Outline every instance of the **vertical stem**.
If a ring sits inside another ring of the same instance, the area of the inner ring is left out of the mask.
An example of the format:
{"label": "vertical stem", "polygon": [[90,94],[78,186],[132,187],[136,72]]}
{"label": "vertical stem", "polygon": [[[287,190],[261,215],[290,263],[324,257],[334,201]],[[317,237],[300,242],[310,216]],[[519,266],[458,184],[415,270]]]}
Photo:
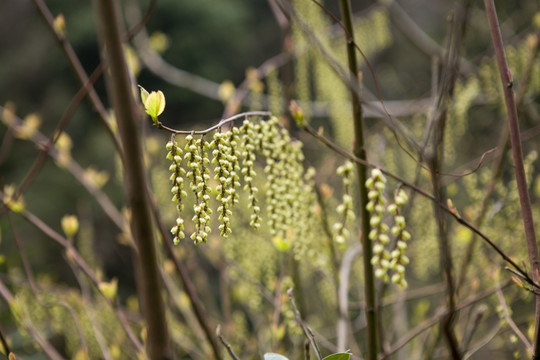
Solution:
{"label": "vertical stem", "polygon": [[[363,248],[363,262],[365,283],[364,290],[365,294],[367,331],[366,338],[366,359],[371,360],[377,359],[378,344],[377,333],[377,318],[375,298],[374,271],[371,263],[372,253],[372,249],[370,241],[368,237],[370,230],[369,214],[366,209],[366,204],[368,203],[367,192],[365,188],[365,183],[367,179],[367,167],[357,162],[357,169],[359,185],[360,201],[360,210],[362,226],[362,231],[361,240]],[[340,0],[340,6],[342,19],[346,30],[348,63],[352,84],[358,84],[358,69],[356,57],[356,52],[354,44],[354,34],[351,11],[350,0]],[[367,155],[364,146],[363,121],[363,113],[359,95],[352,85],[350,89],[354,126],[354,144],[353,152],[356,157],[363,160],[367,160]]]}
{"label": "vertical stem", "polygon": [[132,231],[138,249],[137,276],[138,288],[143,315],[147,326],[147,350],[149,358],[159,360],[172,358],[171,350],[163,300],[161,295],[162,287],[160,279],[155,246],[154,232],[148,200],[146,178],[140,141],[139,125],[141,121],[141,116],[137,110],[122,47],[117,8],[118,2],[109,0],[95,0],[95,11],[98,22],[100,39],[106,50],[106,61],[109,66],[108,90],[118,123],[120,136],[124,151],[124,167],[128,198],[132,213]]}
{"label": "vertical stem", "polygon": [[[524,167],[517,111],[516,103],[513,92],[513,84],[512,75],[507,62],[506,58],[495,6],[493,0],[484,0],[493,44],[500,76],[502,83],[505,102],[510,133],[510,140],[514,164],[514,168],[520,201],[530,264],[532,271],[532,277],[535,282],[538,282],[538,273],[540,269],[539,258],[530,200],[529,196]],[[540,320],[540,296],[536,295],[535,326],[535,332],[533,342],[534,351],[533,355],[533,359],[540,359],[539,348],[540,350],[540,336],[539,332]]]}

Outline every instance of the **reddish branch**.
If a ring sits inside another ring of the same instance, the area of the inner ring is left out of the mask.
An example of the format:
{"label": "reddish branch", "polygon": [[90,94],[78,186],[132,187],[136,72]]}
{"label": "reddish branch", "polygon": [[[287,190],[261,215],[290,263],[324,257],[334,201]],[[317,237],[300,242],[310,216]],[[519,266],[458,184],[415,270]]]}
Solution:
{"label": "reddish branch", "polygon": [[[500,76],[502,83],[504,97],[506,106],[508,123],[510,132],[510,140],[515,173],[523,219],[525,234],[533,280],[537,283],[540,269],[538,250],[528,189],[524,167],[523,157],[516,104],[514,96],[512,75],[507,62],[503,43],[495,6],[493,0],[484,0],[484,2],[489,23],[491,35]],[[535,333],[533,343],[534,350],[533,359],[540,359],[539,349],[540,347],[540,296],[536,295],[536,301],[535,324]]]}

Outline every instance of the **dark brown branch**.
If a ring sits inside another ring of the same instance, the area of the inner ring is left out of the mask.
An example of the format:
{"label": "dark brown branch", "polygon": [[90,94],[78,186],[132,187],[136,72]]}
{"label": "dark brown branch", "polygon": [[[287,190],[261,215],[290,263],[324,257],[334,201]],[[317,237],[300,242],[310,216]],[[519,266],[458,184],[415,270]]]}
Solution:
{"label": "dark brown branch", "polygon": [[131,83],[122,45],[122,39],[116,2],[105,0],[95,0],[95,11],[98,23],[100,39],[106,50],[106,62],[109,66],[108,91],[110,100],[114,107],[115,115],[118,123],[120,136],[125,155],[124,160],[125,181],[127,189],[128,201],[132,214],[132,231],[138,251],[137,273],[138,277],[138,291],[141,299],[142,311],[147,327],[147,350],[149,358],[158,360],[171,359],[172,355],[165,312],[165,308],[161,293],[162,287],[157,260],[154,233],[147,191],[146,174],[144,168],[139,128],[141,121],[141,115],[138,111],[133,96],[133,87]]}

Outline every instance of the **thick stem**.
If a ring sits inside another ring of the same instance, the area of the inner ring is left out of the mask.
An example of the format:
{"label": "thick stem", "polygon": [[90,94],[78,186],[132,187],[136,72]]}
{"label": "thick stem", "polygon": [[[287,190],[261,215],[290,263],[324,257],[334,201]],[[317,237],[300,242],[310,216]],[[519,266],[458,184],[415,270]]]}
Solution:
{"label": "thick stem", "polygon": [[[378,346],[377,331],[377,316],[375,298],[374,270],[371,263],[372,253],[372,248],[368,236],[370,230],[369,212],[365,209],[368,202],[367,192],[364,185],[367,179],[367,168],[364,164],[357,163],[357,168],[360,199],[360,211],[362,226],[362,233],[361,238],[363,249],[363,261],[365,284],[364,288],[366,307],[366,319],[367,325],[366,332],[366,359],[371,360],[377,359]],[[356,51],[354,43],[354,33],[352,21],[351,8],[349,0],[340,0],[340,6],[342,19],[347,33],[347,44],[348,66],[350,71],[351,83],[358,85],[358,69],[356,57]],[[351,86],[350,90],[354,125],[354,147],[353,152],[356,157],[363,160],[367,159],[366,151],[364,147],[363,120],[363,115],[361,102],[357,90],[358,86]]]}
{"label": "thick stem", "polygon": [[106,50],[106,61],[109,66],[110,74],[108,81],[109,98],[114,107],[115,115],[118,122],[120,135],[124,151],[124,167],[128,198],[132,213],[132,230],[138,251],[138,288],[141,301],[141,305],[147,328],[147,350],[149,359],[168,359],[172,357],[163,300],[161,295],[162,287],[159,274],[154,238],[154,231],[148,203],[146,176],[144,169],[140,135],[138,126],[141,122],[141,116],[137,110],[121,43],[121,35],[116,6],[117,2],[106,0],[95,0],[95,9],[98,22],[100,39]]}
{"label": "thick stem", "polygon": [[[525,234],[533,280],[538,282],[538,273],[540,269],[539,258],[530,200],[524,167],[516,103],[513,92],[513,84],[512,75],[507,63],[501,34],[495,7],[493,0],[484,0],[488,19],[498,67],[500,76],[502,83],[505,102],[510,133],[510,140],[514,164],[514,168],[520,201],[524,226]],[[533,341],[533,346],[534,350],[533,359],[540,359],[539,348],[540,350],[540,336],[539,332],[540,320],[540,296],[536,295],[536,300],[535,323],[535,333]]]}

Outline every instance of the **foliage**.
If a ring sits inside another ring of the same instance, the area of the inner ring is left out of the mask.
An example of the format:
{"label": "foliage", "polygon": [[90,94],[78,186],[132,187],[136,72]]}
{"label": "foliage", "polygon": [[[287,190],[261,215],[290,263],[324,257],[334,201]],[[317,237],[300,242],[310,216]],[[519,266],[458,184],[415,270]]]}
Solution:
{"label": "foliage", "polygon": [[[224,358],[225,350],[239,358],[292,359],[307,357],[328,360],[353,359],[366,353],[365,313],[372,310],[378,314],[379,358],[448,358],[453,350],[444,340],[448,325],[457,338],[462,357],[525,357],[534,352],[536,276],[520,265],[527,257],[518,189],[508,152],[503,95],[495,59],[486,49],[490,42],[482,8],[468,7],[469,21],[462,24],[473,35],[453,49],[454,25],[431,27],[436,50],[426,52],[424,33],[412,36],[399,3],[382,1],[354,15],[355,43],[363,54],[357,88],[350,82],[345,49],[349,37],[337,23],[337,11],[329,1],[326,10],[311,0],[263,3],[160,3],[148,28],[160,30],[149,39],[160,59],[202,76],[213,95],[196,102],[197,85],[179,90],[155,73],[137,39],[123,48],[133,76],[133,93],[140,93],[140,123],[148,185],[162,288],[172,350],[180,358]],[[1,106],[0,197],[1,270],[0,285],[3,350],[25,358],[44,352],[48,358],[105,359],[144,359],[150,340],[136,290],[140,286],[138,256],[131,225],[138,220],[125,199],[125,168],[117,138],[119,130],[100,81],[93,88],[105,112],[91,112],[64,77],[53,85],[45,68],[58,75],[67,70],[50,53],[40,66],[23,61],[12,68],[25,81],[25,72],[37,74],[36,85],[25,97],[10,79]],[[540,91],[538,32],[530,20],[539,7],[529,3],[522,9],[502,9],[508,43],[505,48],[513,79],[523,135],[524,167],[533,203],[533,218],[538,226],[540,192],[536,145]],[[48,5],[66,12],[53,18],[48,39],[56,39],[61,47],[72,42],[87,71],[97,60],[94,25],[81,11],[57,1]],[[358,184],[355,165],[361,161],[349,152],[354,140],[349,93],[351,89],[362,99],[365,131],[365,150],[371,175],[365,184]],[[364,235],[370,240],[376,280],[376,309],[366,309],[363,290],[368,277],[358,258],[364,255],[358,240]],[[277,50],[278,34],[270,16],[270,7],[282,25],[283,53],[271,59],[268,51],[258,55],[257,34],[273,34],[262,40]],[[455,53],[460,64],[451,91],[444,93],[451,73],[450,59]],[[21,32],[21,52],[40,52],[40,46]],[[220,122],[193,120],[218,117],[222,108],[252,111],[238,115],[226,114]],[[371,231],[362,235],[360,208],[369,212]],[[130,24],[138,22],[131,8],[141,6],[133,1],[124,10]],[[455,279],[450,285],[444,268],[450,258]],[[432,70],[422,53],[409,47],[412,42],[434,60]],[[448,5],[434,4],[439,14],[450,12]],[[427,24],[432,20],[414,12],[417,22]],[[455,317],[444,322],[453,300]],[[136,82],[158,91],[136,90]],[[433,208],[446,211],[441,221]],[[295,304],[286,294],[293,287]],[[212,331],[220,323],[224,335]],[[370,202],[359,201],[364,190]],[[260,68],[247,68],[268,59]],[[450,241],[445,251],[443,237]]]}

